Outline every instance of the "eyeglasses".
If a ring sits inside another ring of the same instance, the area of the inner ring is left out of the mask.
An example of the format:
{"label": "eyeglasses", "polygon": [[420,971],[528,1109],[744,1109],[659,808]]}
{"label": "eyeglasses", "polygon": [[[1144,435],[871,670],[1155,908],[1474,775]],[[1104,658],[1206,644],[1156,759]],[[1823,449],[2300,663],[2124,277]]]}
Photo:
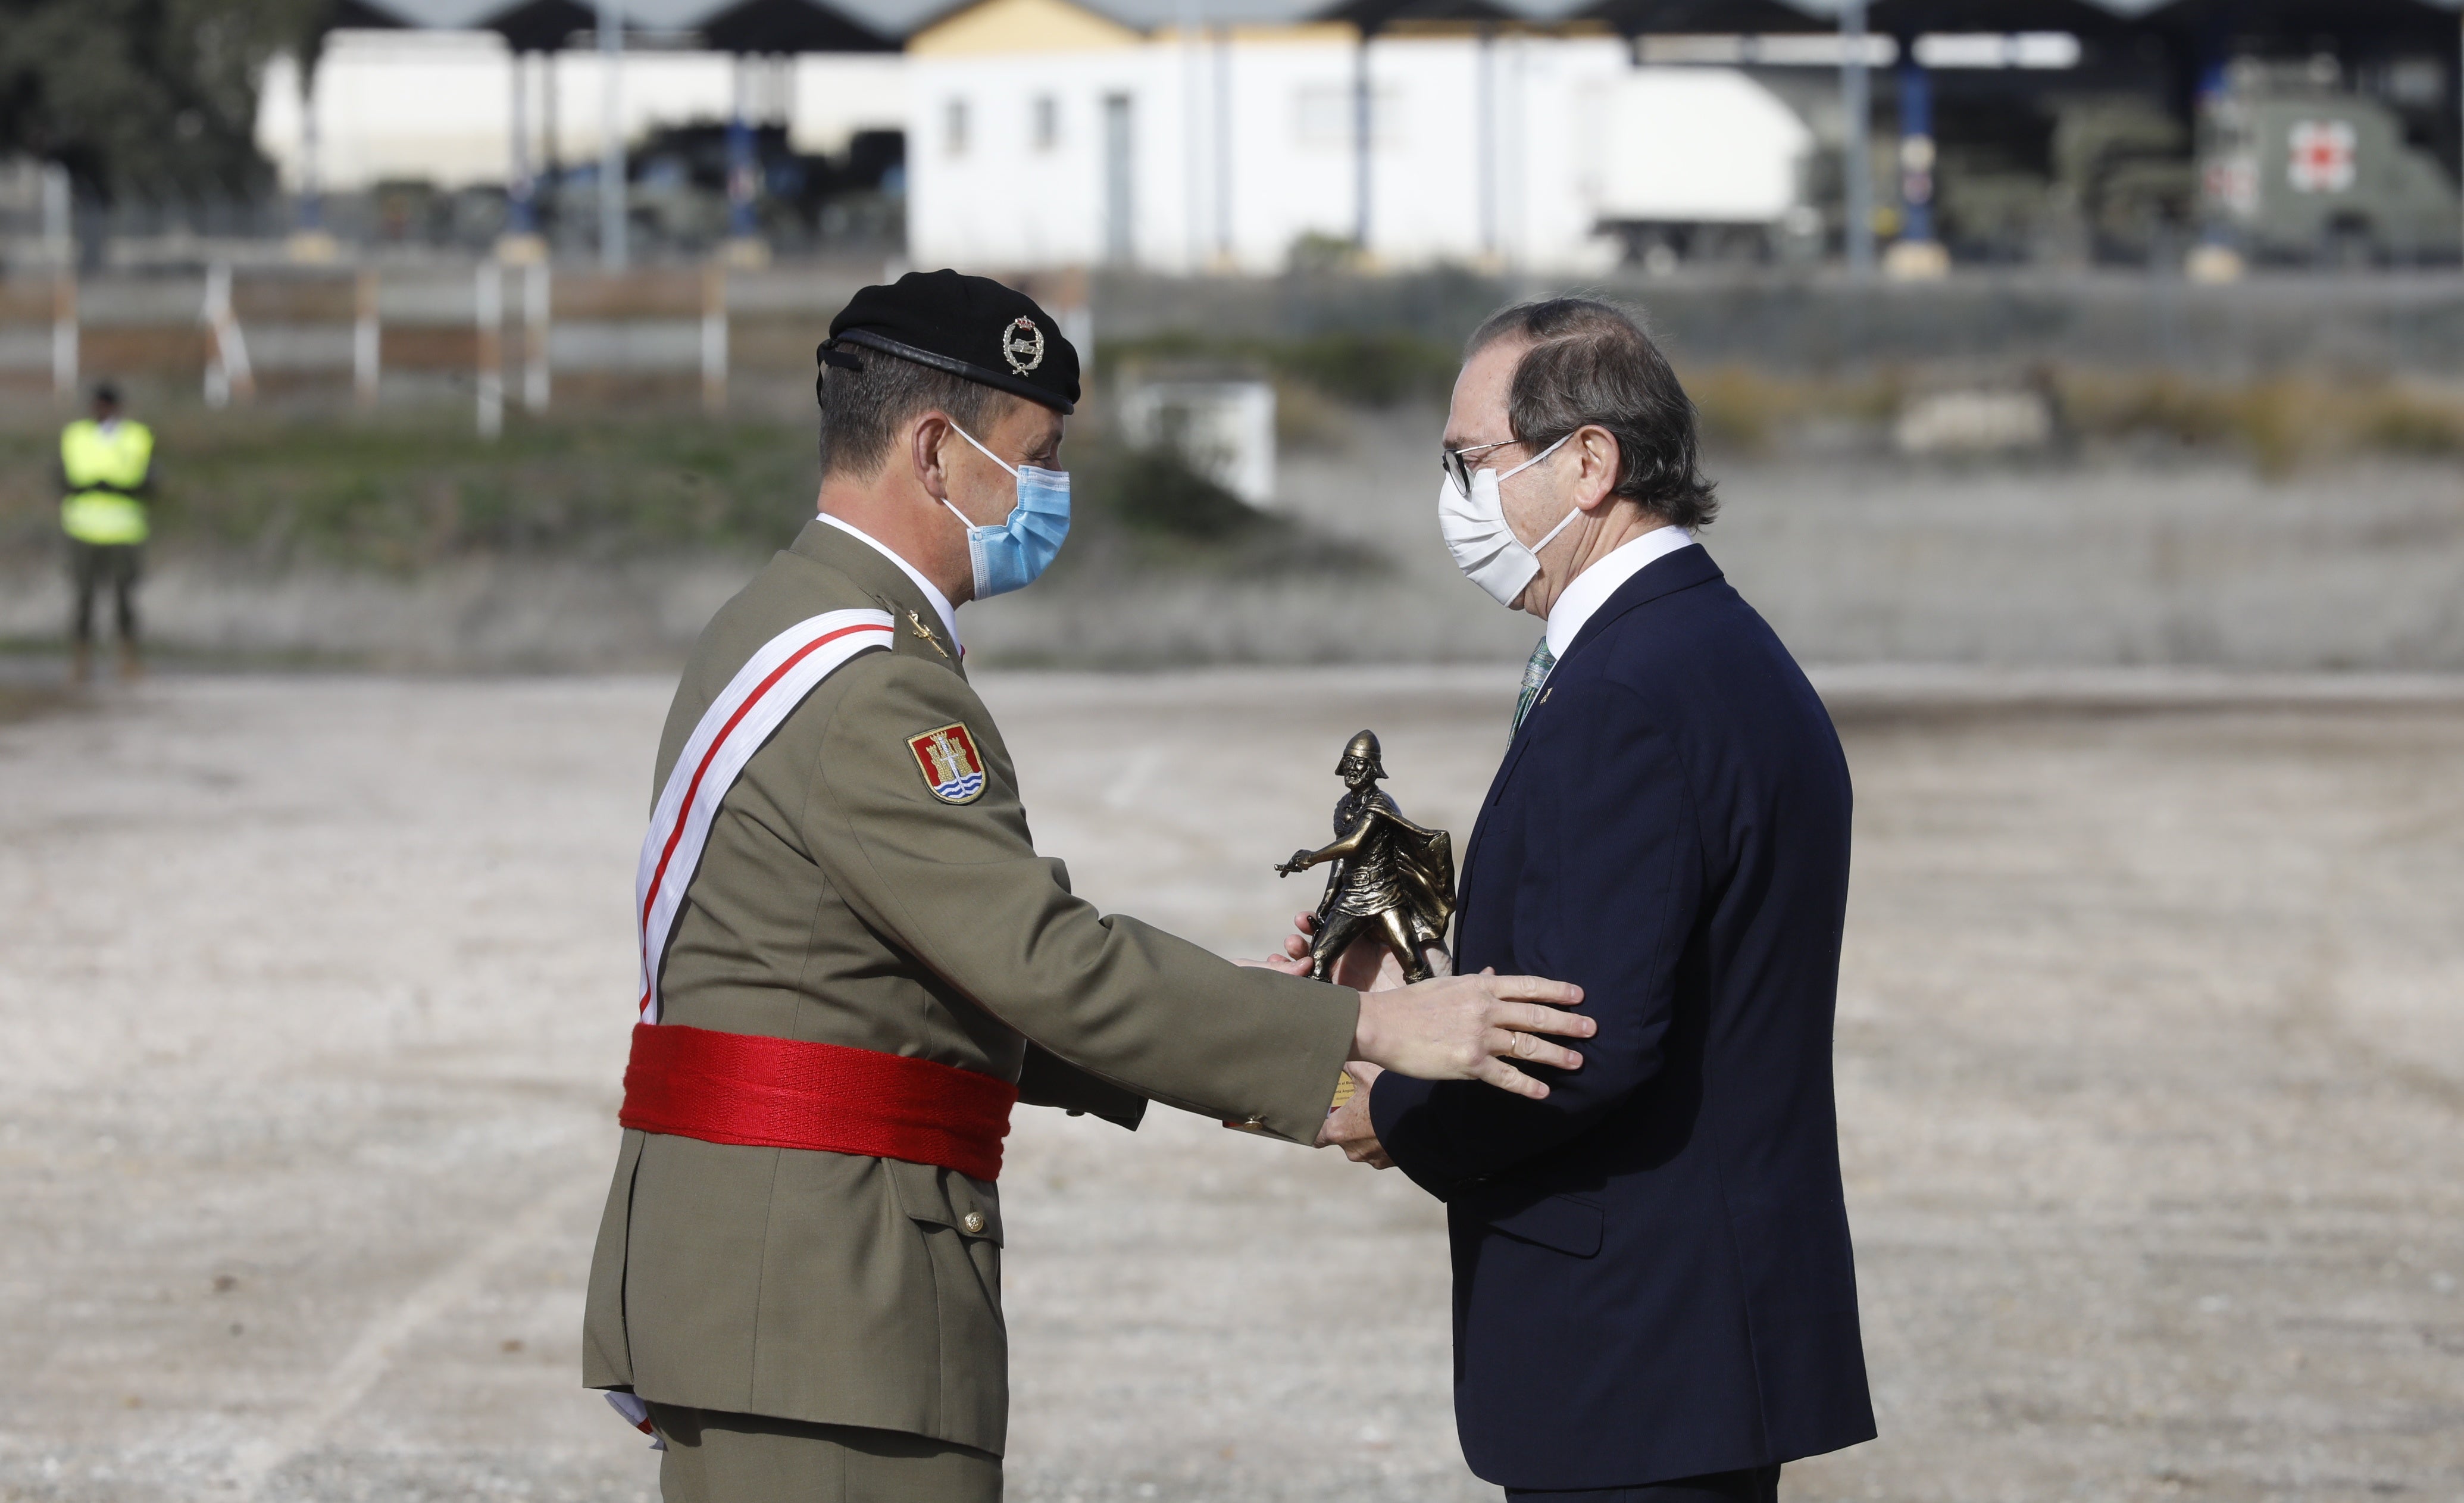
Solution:
{"label": "eyeglasses", "polygon": [[1483,455],[1495,449],[1524,442],[1520,440],[1504,440],[1458,449],[1441,449],[1441,467],[1466,497],[1471,493],[1472,456]]}

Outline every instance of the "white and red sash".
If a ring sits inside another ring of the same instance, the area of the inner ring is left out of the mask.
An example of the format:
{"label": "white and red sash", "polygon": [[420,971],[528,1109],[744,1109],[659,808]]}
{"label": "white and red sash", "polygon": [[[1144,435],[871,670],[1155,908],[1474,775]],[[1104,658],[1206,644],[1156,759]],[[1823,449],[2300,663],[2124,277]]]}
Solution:
{"label": "white and red sash", "polygon": [[653,813],[637,865],[636,906],[641,960],[639,1009],[642,1024],[659,1023],[659,974],[675,915],[697,867],[716,811],[748,763],[792,711],[832,673],[864,651],[889,649],[895,636],[891,613],[878,609],[842,609],[808,618],[780,633],[757,651],[706,710],[671,768]]}

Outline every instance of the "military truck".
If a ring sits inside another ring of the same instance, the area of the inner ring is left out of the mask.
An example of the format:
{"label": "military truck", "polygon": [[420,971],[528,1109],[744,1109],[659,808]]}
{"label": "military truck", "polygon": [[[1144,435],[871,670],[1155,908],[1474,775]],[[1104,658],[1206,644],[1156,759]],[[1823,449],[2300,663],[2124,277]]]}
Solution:
{"label": "military truck", "polygon": [[2355,266],[2453,261],[2464,248],[2464,210],[2455,185],[2432,155],[2407,144],[2396,113],[2376,99],[2340,90],[2314,73],[2243,63],[2233,69],[2228,87],[2201,111],[2199,155],[2202,208],[2206,222],[2255,260]]}

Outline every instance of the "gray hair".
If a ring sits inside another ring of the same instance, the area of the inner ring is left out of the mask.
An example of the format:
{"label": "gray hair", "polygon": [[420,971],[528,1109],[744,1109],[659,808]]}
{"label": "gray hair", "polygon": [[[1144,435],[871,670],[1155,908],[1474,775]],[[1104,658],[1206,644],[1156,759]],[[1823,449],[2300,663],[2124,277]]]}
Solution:
{"label": "gray hair", "polygon": [[1699,471],[1696,411],[1672,368],[1633,314],[1611,303],[1584,298],[1557,298],[1520,303],[1491,316],[1468,341],[1465,358],[1505,338],[1529,342],[1511,379],[1507,414],[1513,437],[1534,448],[1545,447],[1587,426],[1597,426],[1617,438],[1620,473],[1612,493],[1681,528],[1695,529],[1711,522],[1718,510],[1714,484]]}
{"label": "gray hair", "polygon": [[936,410],[979,436],[1014,398],[989,386],[867,347],[846,351],[859,362],[857,367],[825,364],[816,384],[820,409],[820,472],[824,477],[837,471],[867,478],[878,473],[901,429],[926,413]]}

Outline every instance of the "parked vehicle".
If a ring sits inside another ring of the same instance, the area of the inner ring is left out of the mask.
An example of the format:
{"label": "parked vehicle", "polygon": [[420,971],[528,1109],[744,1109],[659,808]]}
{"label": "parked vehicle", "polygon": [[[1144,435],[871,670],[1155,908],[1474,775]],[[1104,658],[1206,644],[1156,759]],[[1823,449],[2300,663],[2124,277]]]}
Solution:
{"label": "parked vehicle", "polygon": [[2234,69],[2229,88],[2202,111],[2200,155],[2203,208],[2211,230],[2222,231],[2251,259],[2358,266],[2454,260],[2464,244],[2464,207],[2455,185],[2432,155],[2408,144],[2394,111],[2382,102],[2319,82],[2305,73],[2246,64]]}

